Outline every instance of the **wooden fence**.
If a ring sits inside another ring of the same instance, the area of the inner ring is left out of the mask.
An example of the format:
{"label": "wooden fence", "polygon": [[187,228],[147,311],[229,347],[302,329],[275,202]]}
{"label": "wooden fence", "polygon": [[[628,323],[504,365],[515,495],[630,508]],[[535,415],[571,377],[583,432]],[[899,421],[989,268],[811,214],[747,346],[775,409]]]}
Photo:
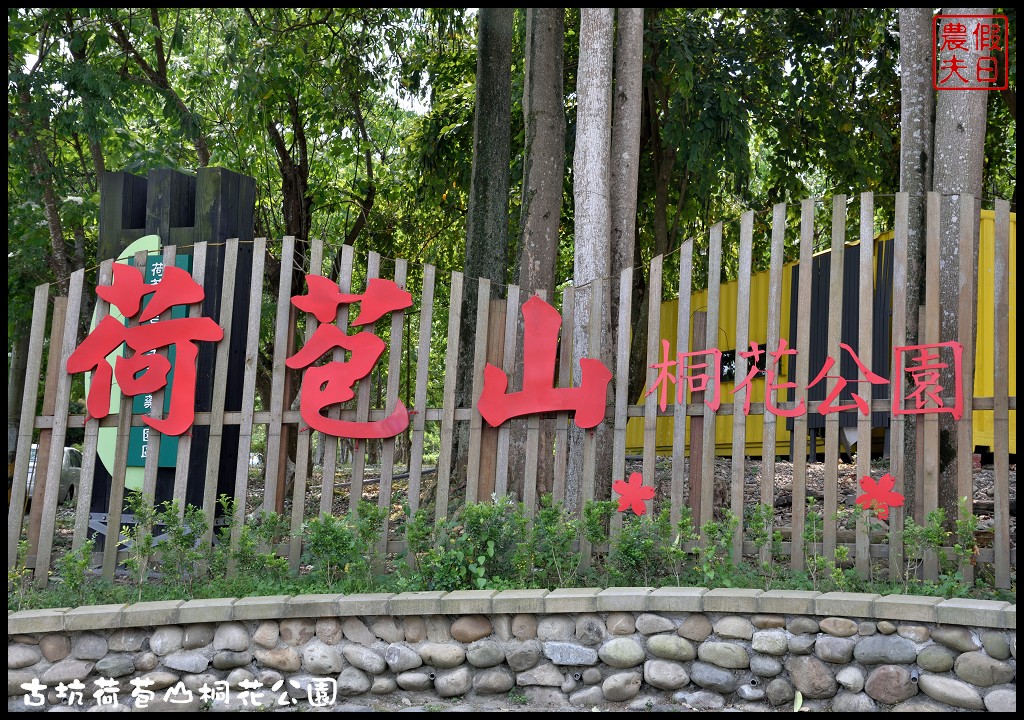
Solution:
{"label": "wooden fence", "polygon": [[[463,468],[452,468],[460,430],[468,437],[465,501],[475,502],[520,486],[528,514],[538,506],[538,487],[551,489],[556,500],[565,499],[572,420],[568,412],[514,419],[492,430],[473,407],[457,407],[455,385],[459,363],[473,362],[473,399],[480,396],[484,363],[496,363],[511,377],[522,356],[519,322],[524,295],[513,285],[492,293],[491,282],[452,272],[447,279],[427,264],[418,268],[413,308],[393,313],[387,331],[389,350],[356,389],[355,399],[331,416],[358,421],[382,419],[397,406],[404,375],[411,414],[405,466],[395,466],[396,438],[381,441],[376,478],[368,477],[367,442],[354,444],[348,476],[349,509],[376,483],[378,504],[391,510],[383,549],[393,553],[405,545],[394,529],[403,500],[411,512],[430,499],[436,518],[447,516]],[[238,542],[248,499],[255,489],[267,511],[290,506],[291,537],[287,551],[293,569],[299,565],[304,521],[333,511],[341,462],[338,438],[325,437],[319,504],[308,499],[315,469],[309,461],[312,435],[296,408],[286,404],[288,337],[295,327],[290,298],[294,271],[324,268],[324,243],[311,241],[309,259],[297,256],[294,237],[280,241],[280,275],[266,278],[267,240],[253,241],[251,270],[238,271],[240,240],[227,240],[218,321],[225,334],[216,347],[215,368],[225,368],[233,331],[245,327],[241,411],[224,409],[228,372],[212,372],[212,409],[195,413],[194,426],[209,428],[203,513],[213,520],[224,428],[238,427],[238,458],[248,458],[255,434],[266,435],[266,461],[259,479],[239,460],[233,480],[236,513],[230,518],[232,542]],[[82,339],[80,310],[86,286],[83,270],[72,275],[68,297],[52,298],[48,285],[36,288],[26,382],[9,515],[9,564],[13,564],[22,529],[29,447],[38,438],[40,453],[34,504],[41,508],[33,560],[37,581],[44,584],[52,560],[61,454],[69,428],[84,428],[83,463],[71,548],[80,548],[89,534],[91,495],[100,427],[117,427],[117,445],[103,526],[117,529],[122,523],[129,427],[144,424],[126,401],[117,414],[101,419],[68,414],[73,378],[64,371],[69,356]],[[618,349],[606,362],[613,373],[605,418],[612,447],[610,468],[596,463],[600,433],[584,432],[582,502],[594,497],[595,489],[627,476],[626,423],[632,416],[644,419],[642,473],[648,484],[668,464],[669,488],[647,505],[656,512],[667,502],[675,521],[686,504],[705,521],[715,515],[715,417],[733,415],[729,507],[739,519],[744,515],[746,396],[742,387],[713,410],[696,394],[661,411],[656,391],[635,405],[627,391],[634,268],[620,275],[592,283],[588,291],[593,308],[619,283]],[[1010,537],[1008,419],[1017,406],[1008,386],[1010,275],[1009,203],[995,202],[994,387],[993,397],[973,397],[973,305],[976,301],[977,271],[973,258],[978,226],[965,223],[960,234],[960,342],[963,346],[963,415],[956,423],[957,490],[972,513],[972,410],[991,410],[994,415],[994,542],[981,550],[977,561],[992,564],[997,587],[1010,587],[1012,557]],[[706,327],[690,305],[695,245],[690,239],[669,257],[655,256],[648,269],[647,389],[655,386],[662,357],[659,336],[661,302],[666,295],[678,294],[677,339],[695,338],[688,350],[704,350],[705,328],[718,328],[724,225],[719,222],[708,236]],[[834,559],[837,546],[846,544],[857,569],[866,574],[873,559],[900,573],[903,544],[886,542],[904,529],[904,508],[892,507],[887,537],[870,534],[867,513],[858,511],[855,529],[843,531],[833,519],[838,510],[839,413],[826,415],[823,501],[824,533],[814,552]],[[939,416],[895,414],[890,399],[870,399],[871,411],[891,414],[890,471],[900,493],[907,474],[918,472],[923,514],[938,507]],[[799,349],[785,379],[795,383],[795,398],[784,401],[773,392],[750,405],[749,415],[762,418],[764,451],[760,469],[760,503],[774,504],[777,416],[765,407],[796,408],[805,400],[811,378],[809,313],[801,312],[788,346]],[[771,213],[767,350],[779,346],[783,257],[787,239],[799,245],[800,266],[810,268],[815,238],[815,199],[801,202],[799,227],[787,227],[787,205],[777,205]],[[795,570],[804,567],[807,484],[807,413],[795,418],[791,522],[784,547]],[[921,344],[939,343],[940,202],[951,200],[931,193],[927,199],[926,266]],[[906,284],[909,197],[895,196],[891,346],[906,344],[907,308],[899,300]],[[748,347],[751,267],[756,214],[747,211],[739,220],[736,350]],[[874,268],[871,251],[859,253],[859,356],[871,358]],[[847,197],[832,198],[830,296],[842,299],[843,254],[847,241]],[[270,406],[255,412],[260,329],[270,320],[275,329]],[[459,357],[460,310],[467,283],[477,283],[478,298],[504,297],[478,304],[474,356]],[[575,287],[561,291],[562,337],[556,387],[569,387]],[[367,280],[386,274],[403,288],[411,271],[405,260],[388,261],[371,252],[360,275]],[[275,460],[285,451],[285,429],[297,433],[296,461],[287,505]],[[179,437],[173,497],[183,505],[192,444],[188,433]],[[151,430],[141,489],[149,498],[154,496],[161,435]],[[875,197],[861,194],[859,242],[869,248],[874,237]],[[657,418],[675,417],[672,456],[656,457]],[[840,358],[840,306],[830,305],[826,352]],[[351,247],[342,248],[340,292],[360,292],[349,284],[357,267]],[[116,573],[118,543],[108,541],[96,563],[108,579]],[[550,477],[540,477],[542,431],[546,425],[554,439]],[[192,246],[192,277],[202,286],[209,244]],[[247,317],[233,322],[236,285],[248,291]],[[920,465],[903,454],[905,433],[918,432]],[[439,438],[435,475],[424,464],[425,447],[431,437]],[[734,552],[755,556],[759,550],[744,538],[742,523],[734,544]],[[961,217],[979,217],[974,197],[956,199]],[[523,478],[510,478],[510,453],[524,454]],[[871,414],[857,413],[859,438],[871,437]],[[869,452],[857,453],[857,476],[872,475]],[[801,282],[796,302],[805,309],[811,302],[811,282]],[[893,368],[872,368],[882,376],[895,377],[906,369],[898,354]],[[36,405],[44,355],[47,359],[42,412]],[[526,430],[524,448],[510,445],[516,423]],[[174,265],[177,248],[169,244],[161,250],[164,266]],[[99,267],[98,284],[111,283],[112,261]],[[109,304],[98,298],[94,315],[97,321],[109,313]],[[592,313],[591,357],[596,357],[597,313]],[[346,332],[349,311],[343,305],[336,322]],[[308,341],[317,325],[310,314],[303,330]],[[665,276],[678,277],[677,289],[662,287]],[[926,578],[938,577],[935,562],[925,565]],[[145,252],[134,256],[136,267],[145,267]],[[403,492],[396,492],[396,472],[401,469]],[[162,406],[157,397],[151,415],[159,418]],[[272,306],[261,302],[265,294],[277,296]],[[193,318],[202,311],[198,303],[188,309]],[[828,392],[840,381],[827,378]]]}

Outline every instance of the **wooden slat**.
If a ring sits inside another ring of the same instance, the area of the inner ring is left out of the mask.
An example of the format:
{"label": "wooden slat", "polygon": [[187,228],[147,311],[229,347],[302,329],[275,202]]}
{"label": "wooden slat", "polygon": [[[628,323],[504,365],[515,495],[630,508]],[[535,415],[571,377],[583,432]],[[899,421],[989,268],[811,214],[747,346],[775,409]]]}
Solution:
{"label": "wooden slat", "polygon": [[[324,435],[325,446],[320,505],[320,516],[332,514],[333,506],[334,488],[337,466],[339,438],[333,435]],[[353,249],[351,245],[343,245],[341,249],[341,259],[338,284],[341,294],[349,294],[351,290],[351,281],[353,262]],[[347,331],[349,312],[347,303],[338,307],[336,324],[343,333]],[[345,358],[345,349],[335,348],[332,355],[332,362],[343,362]],[[328,418],[339,419],[341,415],[340,407],[333,403],[328,412]]]}
{"label": "wooden slat", "polygon": [[[805,569],[803,535],[806,515],[807,439],[808,424],[806,403],[809,378],[810,332],[810,312],[797,312],[796,342],[790,344],[798,350],[796,357],[794,401],[805,404],[805,410],[794,419],[792,445],[793,481],[792,525],[793,529],[793,549],[790,560],[792,569],[798,571]],[[814,199],[804,199],[801,204],[801,215],[798,308],[807,308],[811,307],[813,268],[814,219]]]}
{"label": "wooden slat", "polygon": [[[655,484],[656,472],[657,428],[657,414],[659,406],[660,389],[655,389],[658,371],[654,366],[662,361],[662,353],[660,323],[664,256],[658,255],[650,262],[648,292],[648,313],[645,385],[646,389],[643,438],[642,467],[643,482],[653,487]],[[650,513],[652,504],[649,500],[646,504]]]}
{"label": "wooden slat", "polygon": [[[841,359],[840,351],[845,250],[846,195],[838,195],[833,198],[832,219],[832,237],[830,263],[829,307],[826,345],[827,356],[835,359],[836,363],[832,371],[836,375],[824,378],[826,398],[839,382],[837,378],[840,373]],[[839,419],[837,411],[825,415],[825,454],[823,500],[824,555],[834,561],[838,523],[835,519],[838,509]],[[808,412],[817,411],[809,407]]]}
{"label": "wooden slat", "polygon": [[[620,275],[616,362],[615,379],[613,458],[611,471],[612,481],[626,478],[626,439],[628,418],[627,409],[629,402],[629,361],[631,334],[632,292],[633,268],[625,268]],[[621,530],[622,513],[613,513],[610,531],[614,537]]]}
{"label": "wooden slat", "polygon": [[[255,408],[255,391],[259,344],[266,251],[266,238],[257,238],[254,242],[252,267],[250,280],[249,313],[246,329],[246,342],[241,409]],[[230,538],[231,556],[228,568],[228,577],[234,577],[237,568],[234,557],[240,547],[241,535],[245,517],[248,493],[249,457],[251,451],[254,413],[242,411],[239,431],[238,456],[234,488],[235,503],[231,520]]]}
{"label": "wooden slat", "polygon": [[731,470],[731,510],[740,522],[733,536],[733,562],[742,562],[742,541],[744,534],[744,496],[747,417],[742,410],[749,392],[747,387],[735,389],[747,376],[746,364],[740,354],[748,350],[750,303],[750,287],[752,256],[752,244],[754,211],[747,211],[741,217],[739,259],[737,285],[735,359],[733,407],[733,424]]}
{"label": "wooden slat", "polygon": [[[486,278],[478,278],[477,310],[473,364],[471,403],[476,401],[482,391],[482,377],[486,362],[487,332],[490,304],[490,281]],[[480,456],[482,421],[481,413],[474,413],[469,423],[469,449],[468,454],[466,499],[467,503],[476,503],[478,498],[478,489],[480,478]]]}
{"label": "wooden slat", "polygon": [[67,310],[68,297],[55,297],[53,305],[53,311],[50,320],[50,336],[47,353],[47,361],[42,399],[41,412],[52,420],[49,428],[40,432],[35,455],[34,484],[30,499],[31,505],[28,521],[28,557],[32,559],[28,566],[35,567],[35,559],[38,548],[43,508],[43,502],[49,478],[51,439],[53,426],[56,422],[56,395],[58,375],[65,371],[60,365],[61,345]]}
{"label": "wooden slat", "polygon": [[[907,277],[907,251],[909,227],[909,193],[896,193],[893,257],[893,288],[906,287]],[[893,491],[903,496],[905,490],[905,477],[907,470],[905,448],[906,416],[894,411],[890,413],[890,472],[895,480]],[[894,580],[903,576],[903,533],[906,508],[901,506],[890,508],[889,521],[890,535],[893,539],[889,547],[889,577]],[[892,306],[891,335],[891,348],[906,346],[906,322],[908,309],[903,293],[895,294]],[[892,352],[890,378],[902,377],[903,370],[902,353]],[[890,397],[895,411],[902,407],[902,398]]]}
{"label": "wooden slat", "polygon": [[[92,491],[94,482],[99,429],[99,423],[96,418],[88,417],[85,422],[82,456],[82,463],[76,500],[75,523],[72,542],[72,550],[77,551],[87,540]],[[109,303],[97,295],[94,306],[93,327],[97,326],[102,319],[109,314]],[[109,285],[112,278],[112,260],[107,260],[101,263],[97,278],[97,285]]]}
{"label": "wooden slat", "polygon": [[441,520],[447,517],[451,475],[451,462],[453,435],[455,431],[455,393],[456,373],[459,355],[460,320],[463,291],[463,274],[459,272],[452,272],[449,302],[448,327],[442,407],[443,411],[440,433],[441,441],[438,462],[435,519]]}
{"label": "wooden slat", "polygon": [[[704,403],[705,395],[704,391],[694,390],[690,397],[691,402],[685,406],[684,417],[690,417],[689,450],[689,474],[688,505],[691,510],[693,526],[698,529],[703,523],[701,516],[701,500],[703,489],[703,448],[705,407]],[[697,310],[692,313],[692,351],[706,349],[706,311]],[[680,372],[684,375],[688,375],[685,368]],[[691,405],[695,409],[691,415],[690,411]]]}
{"label": "wooden slat", "polygon": [[[364,477],[367,442],[357,442],[353,451],[352,472],[349,503],[350,511],[355,511],[362,496],[362,488]],[[356,393],[356,404],[357,422],[364,422],[368,419],[372,379],[372,373],[359,381]],[[379,276],[380,264],[380,254],[370,250],[368,256],[366,282]],[[362,329],[372,333],[375,331],[376,322]]]}
{"label": "wooden slat", "polygon": [[[923,326],[924,344],[935,344],[940,342],[940,274],[939,261],[941,250],[940,228],[941,224],[941,196],[937,193],[929,192],[926,199],[925,302],[925,316]],[[938,508],[939,464],[940,451],[939,440],[939,419],[936,413],[923,414],[919,425],[923,425],[923,444],[922,448],[924,475],[921,487],[923,522],[927,514]],[[935,552],[927,552],[924,561],[924,579],[938,580],[938,561]]]}
{"label": "wooden slat", "polygon": [[[18,544],[22,532],[28,472],[33,434],[33,429],[40,377],[49,295],[49,284],[41,284],[35,288],[30,335],[27,358],[13,480],[8,510],[8,568],[13,569],[17,563]],[[88,501],[79,502],[79,507],[88,506]]]}
{"label": "wooden slat", "polygon": [[[681,511],[687,501],[683,494],[686,442],[686,425],[685,404],[687,400],[686,393],[686,382],[683,369],[677,365],[676,403],[673,408],[674,419],[671,486],[670,493],[670,518],[674,528],[681,518]],[[690,336],[690,311],[692,288],[692,264],[693,242],[691,238],[682,243],[679,253],[679,272],[676,331],[676,354],[688,352]],[[620,297],[629,292],[624,287],[620,293]]]}
{"label": "wooden slat", "polygon": [[[106,534],[103,555],[102,578],[112,582],[116,568],[124,500],[128,450],[133,411],[131,399],[123,394],[119,387],[120,399],[115,449],[107,516]],[[146,251],[140,251],[134,254],[134,265],[141,272],[145,272],[147,255]],[[138,324],[130,318],[124,318],[125,327],[132,327]]]}
{"label": "wooden slat", "polygon": [[[531,413],[527,419],[527,427],[524,468],[523,499],[524,507],[533,508],[537,507],[537,479],[539,460],[539,446],[541,421],[539,413]],[[547,291],[542,289],[536,293],[542,300],[547,301]]]}
{"label": "wooden slat", "polygon": [[[203,514],[212,521],[203,539],[204,546],[213,542],[213,520],[216,509],[216,494],[222,447],[227,385],[229,354],[232,339],[233,309],[238,261],[239,240],[235,238],[227,240],[224,257],[224,265],[221,289],[220,314],[217,322],[225,335],[216,345],[212,396],[210,409],[211,417],[206,463],[206,479],[203,497]],[[239,463],[248,467],[248,453],[239,456]]]}
{"label": "wooden slat", "polygon": [[[310,440],[314,429],[302,421],[296,427],[296,445],[295,472],[292,487],[292,498],[289,541],[288,546],[289,567],[292,574],[298,573],[302,548],[302,528],[305,512],[306,489],[309,473]],[[319,274],[323,266],[323,238],[314,238],[309,242],[310,256],[309,266],[311,274]],[[306,312],[304,346],[309,343],[319,324],[315,315]],[[221,365],[219,356],[217,367],[227,367]],[[211,448],[213,439],[213,431],[211,427]],[[233,272],[234,268],[233,264],[228,268]]]}
{"label": "wooden slat", "polygon": [[[392,312],[389,345],[389,359],[384,411],[389,415],[394,412],[399,400],[401,373],[403,332],[404,328],[405,310]],[[377,547],[381,557],[385,556],[391,514],[393,507],[392,496],[393,492],[392,481],[394,473],[395,437],[384,438],[382,445],[378,506],[385,510],[380,542]],[[395,283],[405,290],[407,281],[407,261],[400,259],[395,261]]]}
{"label": "wooden slat", "polygon": [[995,203],[994,272],[994,326],[993,349],[994,364],[993,393],[994,408],[993,414],[994,494],[995,517],[994,522],[995,581],[998,588],[1011,588],[1009,513],[1009,425],[1008,414],[1010,337],[1009,333],[1010,243],[1009,237],[1010,217],[1009,202],[998,199]]}
{"label": "wooden slat", "polygon": [[[179,437],[176,458],[176,466],[172,497],[177,504],[179,517],[183,517],[185,509],[191,450],[192,432],[187,432]],[[205,285],[205,274],[208,245],[205,241],[193,245],[192,262],[192,280],[201,286]],[[202,317],[203,303],[193,303],[189,310],[188,317],[192,319]],[[244,497],[241,502],[244,506]]]}
{"label": "wooden slat", "polygon": [[[712,227],[709,236],[709,243],[707,297],[706,344],[710,349],[718,346],[719,308],[720,283],[723,224],[719,223]],[[714,519],[715,450],[716,446],[716,412],[705,406],[704,410],[702,448],[702,476],[700,522],[704,524]],[[712,378],[716,390],[720,384],[720,377]],[[710,385],[706,392],[712,392]]]}
{"label": "wooden slat", "polygon": [[423,266],[423,280],[420,298],[420,309],[417,344],[416,381],[414,397],[414,407],[409,410],[416,413],[412,416],[412,433],[411,438],[408,500],[411,514],[415,514],[419,507],[422,470],[422,458],[426,412],[430,348],[435,276],[435,267],[429,264]]}
{"label": "wooden slat", "polygon": [[267,428],[266,455],[264,465],[264,492],[263,509],[267,512],[275,512],[277,505],[277,477],[280,455],[288,449],[282,450],[281,441],[284,406],[286,371],[285,363],[288,352],[288,338],[293,329],[289,323],[291,303],[290,297],[294,259],[295,236],[285,236],[282,243],[280,274],[278,281],[277,308],[274,337],[274,352],[272,372],[270,408],[271,418]]}
{"label": "wooden slat", "polygon": [[[494,485],[498,462],[498,429],[481,420],[478,462],[477,498],[486,501],[495,495]],[[484,362],[500,368],[504,362],[505,328],[507,317],[506,308],[507,304],[505,298],[489,298],[489,304],[484,353]],[[508,429],[509,421],[501,425]],[[482,369],[479,377],[482,379]],[[482,393],[482,381],[480,387]]]}
{"label": "wooden slat", "polygon": [[[957,447],[957,499],[964,501],[959,519],[965,520],[973,515],[973,497],[974,493],[973,462],[974,442],[973,437],[972,404],[974,384],[975,344],[977,300],[976,290],[977,278],[977,265],[975,259],[977,251],[977,237],[976,230],[979,219],[979,212],[973,195],[964,194],[960,196],[959,221],[959,258],[958,277],[959,281],[958,336],[963,349],[962,360],[962,377],[963,411],[960,419],[956,421]],[[971,584],[974,578],[973,567],[970,563],[963,563],[960,567],[964,583]]]}
{"label": "wooden slat", "polygon": [[[782,280],[785,245],[786,213],[786,203],[778,203],[773,208],[772,234],[770,255],[766,337],[766,352],[776,352],[779,348],[782,295]],[[763,413],[761,481],[760,504],[772,506],[774,498],[777,427],[777,416],[771,411]],[[766,373],[765,405],[775,405],[778,391],[768,388]],[[770,543],[760,550],[759,561],[766,564],[772,562]],[[770,356],[766,360],[766,368],[778,374],[781,364],[774,365]],[[773,529],[770,518],[767,530],[770,539]],[[781,384],[782,380],[775,378],[775,385]]]}
{"label": "wooden slat", "polygon": [[[588,357],[601,358],[603,314],[606,293],[605,284],[609,278],[598,278],[590,282],[590,311],[588,321]],[[582,483],[579,502],[581,510],[587,502],[594,499],[595,493],[596,459],[598,439],[598,428],[591,428],[584,431],[582,467]],[[583,567],[589,567],[591,554],[590,543],[582,535],[579,541]],[[647,502],[649,512],[651,501]]]}
{"label": "wooden slat", "polygon": [[[521,312],[520,295],[520,289],[518,285],[511,285],[507,287],[502,369],[509,378],[513,378],[517,356],[517,336],[518,318]],[[495,495],[500,496],[507,494],[508,482],[508,472],[510,445],[510,423],[505,423],[498,430],[495,477]],[[509,422],[522,422],[514,419]]]}
{"label": "wooden slat", "polygon": [[[147,426],[143,432],[143,446],[146,458],[144,465],[142,491],[147,500],[151,504],[155,503],[155,494],[162,439],[162,433]],[[161,420],[164,416],[163,411],[165,388],[160,388],[152,393],[150,418]],[[175,267],[176,246],[167,244],[163,249],[162,262],[164,267]],[[173,309],[169,307],[157,318],[153,320],[157,322],[164,322],[171,319]],[[167,347],[156,349],[158,355],[166,358],[169,351]]]}
{"label": "wooden slat", "polygon": [[[871,364],[873,348],[874,251],[874,200],[872,192],[861,193],[860,205],[859,290],[859,318],[858,355],[866,366]],[[858,478],[871,475],[871,444],[872,420],[871,413],[858,412],[857,423],[858,432],[857,437],[856,465]],[[861,509],[856,516],[856,552],[855,563],[858,573],[865,578],[869,577],[870,561],[868,554],[868,519],[873,514]],[[853,390],[863,397],[871,398],[871,386],[865,374],[861,372],[859,390]]]}
{"label": "wooden slat", "polygon": [[[562,336],[558,376],[558,387],[566,388],[571,386],[571,367],[573,318],[575,298],[575,287],[569,286],[563,290],[562,303],[562,321],[561,328]],[[555,419],[555,455],[553,473],[553,499],[556,503],[565,501],[565,486],[568,457],[569,418],[567,412],[559,412]]]}
{"label": "wooden slat", "polygon": [[[917,418],[914,424],[915,444],[914,472],[915,476],[914,485],[916,489],[914,496],[913,519],[920,524],[924,524],[924,488],[925,466],[924,452],[925,434],[925,425],[924,418]],[[917,340],[921,343],[925,342],[926,309],[923,303],[926,298],[922,298],[922,303],[917,307],[919,335]]]}

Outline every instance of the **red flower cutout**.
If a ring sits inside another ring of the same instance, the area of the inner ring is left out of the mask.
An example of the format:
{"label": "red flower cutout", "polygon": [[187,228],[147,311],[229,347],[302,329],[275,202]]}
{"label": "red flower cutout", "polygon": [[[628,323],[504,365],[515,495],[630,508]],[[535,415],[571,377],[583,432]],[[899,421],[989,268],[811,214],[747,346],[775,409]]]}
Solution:
{"label": "red flower cutout", "polygon": [[901,507],[904,503],[904,496],[891,490],[895,484],[895,478],[887,473],[876,482],[869,476],[863,476],[860,480],[860,484],[865,493],[856,499],[856,504],[867,510],[875,509],[880,520],[885,520],[889,517],[889,507]]}
{"label": "red flower cutout", "polygon": [[641,473],[635,472],[630,475],[628,482],[623,480],[616,480],[613,484],[613,490],[620,494],[618,512],[622,512],[629,508],[637,515],[644,515],[647,509],[644,501],[654,498],[655,488],[644,486]]}

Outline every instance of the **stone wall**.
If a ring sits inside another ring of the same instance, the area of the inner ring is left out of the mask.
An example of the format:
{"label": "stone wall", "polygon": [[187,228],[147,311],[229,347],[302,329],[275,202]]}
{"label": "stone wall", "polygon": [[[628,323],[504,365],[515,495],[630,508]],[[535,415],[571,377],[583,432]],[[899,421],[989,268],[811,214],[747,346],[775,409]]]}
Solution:
{"label": "stone wall", "polygon": [[841,711],[908,710],[1015,710],[1016,668],[1015,606],[1004,602],[843,593],[687,588],[615,588],[597,589],[431,592],[389,594],[288,596],[161,602],[17,612],[9,615],[8,709],[26,709],[26,685],[37,690],[31,701],[45,703],[38,710],[66,704],[78,681],[86,709],[109,699],[115,684],[119,710],[142,705],[150,692],[149,709],[194,710],[286,705],[300,709],[325,703],[333,679],[338,683],[335,704],[420,703],[443,698],[517,698],[534,706],[618,709],[689,705],[696,708],[790,709],[797,689],[811,709]]}

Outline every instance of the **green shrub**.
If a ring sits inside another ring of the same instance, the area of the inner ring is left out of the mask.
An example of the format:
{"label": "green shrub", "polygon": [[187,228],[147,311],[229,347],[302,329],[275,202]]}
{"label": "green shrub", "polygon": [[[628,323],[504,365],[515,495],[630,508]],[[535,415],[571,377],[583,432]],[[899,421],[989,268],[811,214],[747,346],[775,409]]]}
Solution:
{"label": "green shrub", "polygon": [[367,501],[360,501],[355,512],[341,518],[331,515],[324,515],[306,523],[303,534],[304,540],[303,562],[311,566],[311,577],[323,583],[327,589],[348,592],[364,592],[373,588],[372,576],[374,567],[383,565],[377,557],[377,544],[380,537],[386,511]]}
{"label": "green shrub", "polygon": [[443,519],[432,523],[425,508],[421,508],[409,522],[407,530],[410,551],[415,559],[415,579],[426,589],[436,590],[475,589],[505,589],[519,585],[528,579],[531,554],[526,528],[527,522],[521,506],[505,496],[488,503],[468,503],[452,519]]}

